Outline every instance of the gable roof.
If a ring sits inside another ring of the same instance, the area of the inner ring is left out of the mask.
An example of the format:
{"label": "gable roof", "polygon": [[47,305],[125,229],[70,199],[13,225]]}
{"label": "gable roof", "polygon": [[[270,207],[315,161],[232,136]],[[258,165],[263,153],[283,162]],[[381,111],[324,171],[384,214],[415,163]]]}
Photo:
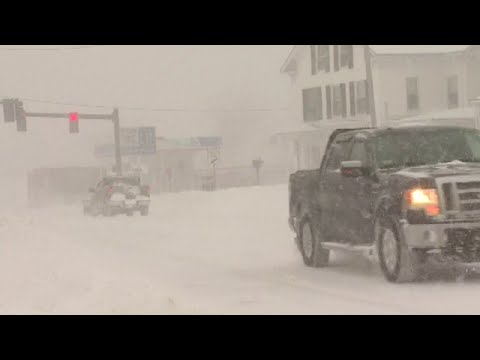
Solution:
{"label": "gable roof", "polygon": [[[446,54],[466,51],[472,45],[368,45],[374,56],[393,55],[407,55]],[[297,56],[307,45],[295,45],[286,60],[281,69],[281,73],[287,73],[294,70],[295,60]]]}

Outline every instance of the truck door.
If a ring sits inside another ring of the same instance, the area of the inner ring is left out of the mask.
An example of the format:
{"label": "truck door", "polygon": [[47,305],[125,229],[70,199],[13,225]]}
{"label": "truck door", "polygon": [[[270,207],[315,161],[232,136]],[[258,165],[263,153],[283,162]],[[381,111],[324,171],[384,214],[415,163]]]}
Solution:
{"label": "truck door", "polygon": [[[375,189],[376,182],[372,176],[366,175],[354,178],[344,176],[342,181],[344,185],[343,200],[341,203],[344,208],[343,213],[345,216],[345,226],[348,231],[347,237],[351,243],[358,244],[363,244],[370,243],[373,232],[373,193]],[[373,161],[368,140],[360,135],[354,138],[353,145],[349,160],[361,161],[365,168],[372,168]]]}
{"label": "truck door", "polygon": [[331,241],[342,242],[345,240],[345,230],[344,223],[346,207],[343,204],[343,194],[344,190],[343,177],[340,171],[341,162],[347,160],[349,155],[352,143],[351,140],[352,135],[341,134],[336,139],[328,151],[325,163],[321,171],[317,201],[320,205],[322,220],[322,229],[325,229],[325,234]]}

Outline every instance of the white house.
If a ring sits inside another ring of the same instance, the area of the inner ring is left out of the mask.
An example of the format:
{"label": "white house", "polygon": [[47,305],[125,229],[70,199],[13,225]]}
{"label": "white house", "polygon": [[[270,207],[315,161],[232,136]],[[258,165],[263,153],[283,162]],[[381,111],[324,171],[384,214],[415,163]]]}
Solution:
{"label": "white house", "polygon": [[[449,110],[469,107],[469,100],[480,96],[480,46],[401,46],[402,51],[396,51],[395,47],[356,45],[296,45],[292,50],[281,70],[283,74],[288,74],[291,80],[291,91],[289,109],[291,126],[277,133],[274,137],[275,142],[282,145],[285,157],[289,159],[290,170],[315,168],[319,166],[320,160],[325,143],[332,129],[371,126],[371,114],[375,112],[378,125],[385,125],[407,118],[417,118],[422,115]],[[367,66],[370,62],[371,69],[371,81],[367,81]],[[373,90],[373,102],[368,91],[371,85]]]}

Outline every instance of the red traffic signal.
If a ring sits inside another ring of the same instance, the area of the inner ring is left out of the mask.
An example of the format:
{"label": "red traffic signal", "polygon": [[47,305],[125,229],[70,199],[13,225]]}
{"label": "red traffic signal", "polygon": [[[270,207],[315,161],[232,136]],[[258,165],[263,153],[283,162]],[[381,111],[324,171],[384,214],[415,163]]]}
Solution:
{"label": "red traffic signal", "polygon": [[73,112],[69,114],[70,123],[71,122],[78,122],[79,118],[79,116],[77,112]]}
{"label": "red traffic signal", "polygon": [[15,113],[16,100],[14,99],[6,99],[2,101],[4,113],[4,121],[7,122],[16,122]]}
{"label": "red traffic signal", "polygon": [[79,131],[79,115],[77,112],[73,112],[69,114],[69,129],[70,133],[78,133]]}
{"label": "red traffic signal", "polygon": [[17,128],[17,131],[22,132],[26,132],[27,130],[27,124],[25,111],[23,107],[23,102],[17,100],[15,103],[15,116]]}

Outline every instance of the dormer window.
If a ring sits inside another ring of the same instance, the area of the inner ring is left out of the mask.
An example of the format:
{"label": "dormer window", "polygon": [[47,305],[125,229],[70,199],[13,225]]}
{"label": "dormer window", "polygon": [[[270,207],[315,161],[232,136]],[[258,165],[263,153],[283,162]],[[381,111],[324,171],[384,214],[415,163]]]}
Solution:
{"label": "dormer window", "polygon": [[330,56],[329,45],[317,45],[317,70],[320,71],[330,72]]}
{"label": "dormer window", "polygon": [[343,68],[347,68],[352,69],[353,67],[353,45],[341,45],[340,48],[340,66]]}
{"label": "dormer window", "polygon": [[312,75],[316,75],[319,72],[330,72],[330,51],[329,49],[330,45],[310,45],[311,55],[311,71]]}

